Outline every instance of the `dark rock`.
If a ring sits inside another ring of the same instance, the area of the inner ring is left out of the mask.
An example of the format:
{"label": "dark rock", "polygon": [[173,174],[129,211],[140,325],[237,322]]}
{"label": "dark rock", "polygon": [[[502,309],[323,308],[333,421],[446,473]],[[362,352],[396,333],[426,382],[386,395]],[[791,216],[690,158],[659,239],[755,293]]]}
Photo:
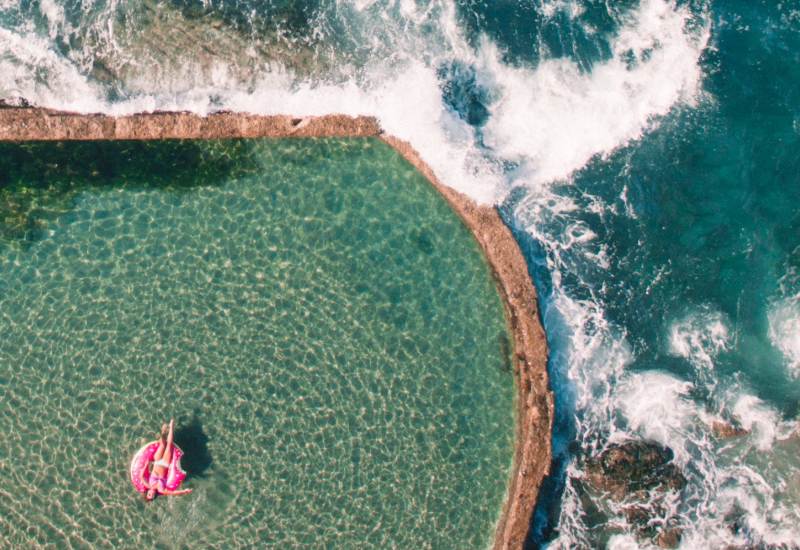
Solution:
{"label": "dark rock", "polygon": [[656,538],[656,544],[661,548],[677,548],[680,542],[682,532],[680,528],[674,527],[663,529]]}
{"label": "dark rock", "polygon": [[643,539],[649,539],[662,548],[676,548],[679,544],[682,533],[682,529],[678,527],[676,517],[664,517],[669,515],[668,509],[664,505],[663,498],[657,497],[646,505],[636,504],[624,507],[622,510],[627,522],[631,525],[638,536]]}
{"label": "dark rock", "polygon": [[606,493],[614,500],[625,503],[622,513],[639,538],[648,540],[662,548],[673,548],[679,546],[682,529],[677,525],[677,518],[671,517],[665,496],[671,491],[680,491],[686,484],[686,479],[680,470],[673,462],[674,454],[672,450],[653,441],[632,440],[619,444],[611,444],[598,455],[587,460],[585,470],[587,484],[595,490]]}
{"label": "dark rock", "polygon": [[114,80],[119,78],[119,75],[112,70],[107,63],[100,59],[94,59],[90,73],[92,77],[102,82],[113,82]]}
{"label": "dark rock", "polygon": [[686,485],[686,480],[679,468],[672,462],[674,455],[671,449],[651,441],[632,440],[619,444],[613,444],[606,448],[599,456],[591,458],[587,461],[586,469],[588,482],[597,489],[608,493],[616,500],[622,500],[627,495],[638,491],[669,490],[680,490]]}
{"label": "dark rock", "polygon": [[646,527],[649,520],[651,518],[652,512],[644,506],[634,505],[623,508],[623,512],[627,521],[632,524]]}
{"label": "dark rock", "polygon": [[716,437],[723,439],[747,435],[749,431],[736,424],[723,421],[714,421],[711,427],[713,432]]}
{"label": "dark rock", "polygon": [[30,103],[22,96],[13,96],[9,97],[0,99],[0,109],[7,108],[14,108],[31,107]]}

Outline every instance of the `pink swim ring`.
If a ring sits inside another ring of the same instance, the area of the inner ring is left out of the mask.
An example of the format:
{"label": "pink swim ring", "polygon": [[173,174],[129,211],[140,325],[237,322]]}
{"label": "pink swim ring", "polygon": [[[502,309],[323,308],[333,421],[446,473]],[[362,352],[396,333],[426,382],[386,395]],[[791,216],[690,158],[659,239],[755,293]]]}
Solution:
{"label": "pink swim ring", "polygon": [[[130,480],[138,492],[143,493],[147,492],[147,487],[141,483],[141,473],[144,469],[144,479],[149,483],[150,472],[147,465],[152,461],[159,444],[156,440],[145,445],[136,452],[131,462],[130,471]],[[172,458],[168,469],[165,487],[167,489],[173,491],[178,489],[186,476],[186,472],[180,467],[180,460],[183,455],[183,451],[176,445],[173,445],[173,449]]]}

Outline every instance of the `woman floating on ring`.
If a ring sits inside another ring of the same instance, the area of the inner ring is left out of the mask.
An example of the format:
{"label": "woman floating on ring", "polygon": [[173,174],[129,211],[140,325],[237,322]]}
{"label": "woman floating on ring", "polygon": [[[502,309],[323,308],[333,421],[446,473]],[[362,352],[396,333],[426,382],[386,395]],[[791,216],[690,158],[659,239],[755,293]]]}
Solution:
{"label": "woman floating on ring", "polygon": [[166,487],[167,481],[168,470],[172,461],[174,449],[173,442],[174,420],[171,420],[169,424],[168,433],[165,438],[167,426],[163,424],[157,450],[153,456],[152,468],[149,475],[149,479],[146,479],[147,467],[142,468],[139,478],[142,486],[147,489],[145,496],[146,501],[152,501],[157,495],[174,496],[187,494],[191,492],[191,489],[178,490],[171,490]]}

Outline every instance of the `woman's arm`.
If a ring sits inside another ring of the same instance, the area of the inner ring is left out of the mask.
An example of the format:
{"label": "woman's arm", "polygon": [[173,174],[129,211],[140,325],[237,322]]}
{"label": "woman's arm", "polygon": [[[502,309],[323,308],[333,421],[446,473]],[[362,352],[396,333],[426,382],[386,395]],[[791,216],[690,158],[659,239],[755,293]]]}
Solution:
{"label": "woman's arm", "polygon": [[163,491],[159,491],[160,494],[167,496],[178,496],[188,494],[192,492],[192,489],[176,490],[176,491],[165,489]]}

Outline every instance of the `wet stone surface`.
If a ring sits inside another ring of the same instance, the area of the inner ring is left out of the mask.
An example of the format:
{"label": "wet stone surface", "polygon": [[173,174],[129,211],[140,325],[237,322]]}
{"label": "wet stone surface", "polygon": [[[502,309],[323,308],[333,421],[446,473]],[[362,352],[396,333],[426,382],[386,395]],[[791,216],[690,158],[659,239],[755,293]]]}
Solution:
{"label": "wet stone surface", "polygon": [[687,482],[680,470],[672,461],[674,457],[672,450],[652,441],[631,440],[621,444],[611,444],[597,457],[589,460],[587,468],[589,482],[597,488],[608,492],[617,500],[622,500],[627,495],[640,491],[665,490],[680,490]]}

